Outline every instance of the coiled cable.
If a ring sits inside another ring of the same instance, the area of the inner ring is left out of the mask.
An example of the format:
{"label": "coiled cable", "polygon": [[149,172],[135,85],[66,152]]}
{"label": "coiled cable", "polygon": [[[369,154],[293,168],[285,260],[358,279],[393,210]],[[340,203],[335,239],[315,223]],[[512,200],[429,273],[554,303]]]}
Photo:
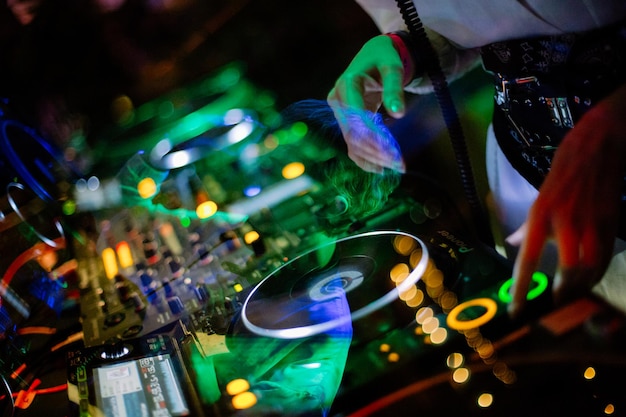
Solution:
{"label": "coiled cable", "polygon": [[473,219],[476,223],[476,233],[482,242],[493,247],[494,242],[488,217],[477,191],[472,167],[462,126],[451,95],[445,75],[441,68],[438,56],[431,43],[412,0],[396,0],[404,21],[409,31],[409,35],[421,54],[420,61],[424,65],[425,71],[432,83],[435,95],[442,113],[443,118],[446,125],[454,152],[463,190],[469,205]]}

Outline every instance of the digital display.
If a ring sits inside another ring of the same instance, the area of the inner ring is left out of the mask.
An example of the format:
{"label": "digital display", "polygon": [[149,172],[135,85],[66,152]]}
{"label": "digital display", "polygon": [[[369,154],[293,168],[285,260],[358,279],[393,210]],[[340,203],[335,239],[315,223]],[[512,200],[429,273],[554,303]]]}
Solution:
{"label": "digital display", "polygon": [[172,361],[169,354],[163,354],[99,367],[94,369],[94,385],[96,396],[96,404],[106,417],[132,417],[153,416],[157,417],[176,416],[188,416],[190,413],[177,378],[174,372]]}

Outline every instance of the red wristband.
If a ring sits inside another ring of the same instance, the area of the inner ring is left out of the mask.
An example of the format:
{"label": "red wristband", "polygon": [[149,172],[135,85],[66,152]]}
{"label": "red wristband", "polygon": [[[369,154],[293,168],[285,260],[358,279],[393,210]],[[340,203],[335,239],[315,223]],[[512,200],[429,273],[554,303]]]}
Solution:
{"label": "red wristband", "polygon": [[403,80],[403,86],[409,84],[413,78],[414,69],[414,65],[411,53],[408,47],[402,38],[398,34],[394,33],[388,33],[384,34],[391,39],[395,49],[397,51],[402,63],[404,75]]}

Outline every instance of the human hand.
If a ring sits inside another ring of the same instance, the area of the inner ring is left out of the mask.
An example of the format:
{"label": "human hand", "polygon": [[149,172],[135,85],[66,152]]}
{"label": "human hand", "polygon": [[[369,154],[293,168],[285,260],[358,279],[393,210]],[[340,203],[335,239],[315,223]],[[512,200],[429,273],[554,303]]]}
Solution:
{"label": "human hand", "polygon": [[626,119],[622,113],[621,105],[626,99],[626,84],[587,112],[570,132],[564,138],[555,155],[550,172],[546,177],[535,202],[531,208],[526,223],[517,234],[522,243],[513,270],[515,281],[512,287],[513,300],[508,310],[515,316],[524,306],[532,275],[536,269],[545,245],[549,239],[553,239],[558,251],[558,267],[553,287],[554,301],[558,304],[588,292],[602,277],[611,259],[616,230],[619,222],[621,194],[624,174],[626,145],[623,135],[626,130]]}
{"label": "human hand", "polygon": [[381,172],[385,167],[403,172],[405,168],[397,143],[390,134],[381,134],[376,131],[367,131],[368,123],[358,123],[360,117],[370,118],[368,114],[377,113],[382,105],[392,117],[398,118],[404,115],[405,110],[403,86],[404,73],[403,64],[389,36],[381,35],[368,40],[337,81],[327,98],[341,129],[348,148],[348,156],[361,168],[370,172]]}

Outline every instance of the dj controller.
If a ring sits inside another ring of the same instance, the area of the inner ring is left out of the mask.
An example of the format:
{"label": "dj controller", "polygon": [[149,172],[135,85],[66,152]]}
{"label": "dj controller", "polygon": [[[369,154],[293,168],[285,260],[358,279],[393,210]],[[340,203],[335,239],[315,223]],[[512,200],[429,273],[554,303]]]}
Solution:
{"label": "dj controller", "polygon": [[368,174],[351,165],[344,153],[301,121],[268,131],[250,110],[231,109],[211,116],[212,126],[181,140],[161,140],[127,158],[114,177],[77,179],[38,134],[3,112],[1,174],[6,185],[1,203],[0,374],[3,382],[0,404],[3,416],[53,415],[64,416],[429,416],[626,415],[623,373],[626,363],[626,329],[623,313],[592,296],[555,307],[551,297],[551,277],[539,271],[534,275],[525,312],[515,320],[507,314],[512,265],[493,248],[480,242],[468,226],[466,215],[437,183],[421,172]]}

